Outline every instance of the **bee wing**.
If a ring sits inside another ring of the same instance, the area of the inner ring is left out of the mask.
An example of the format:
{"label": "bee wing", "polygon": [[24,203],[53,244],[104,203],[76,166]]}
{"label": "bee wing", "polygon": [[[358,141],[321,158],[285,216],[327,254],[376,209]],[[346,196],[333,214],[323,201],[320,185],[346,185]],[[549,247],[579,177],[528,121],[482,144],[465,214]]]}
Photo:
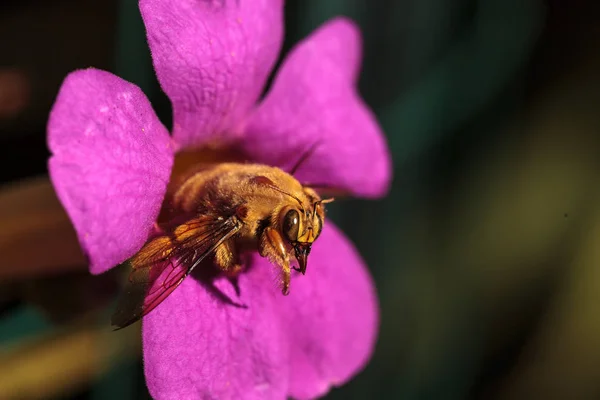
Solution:
{"label": "bee wing", "polygon": [[134,256],[126,262],[132,269],[125,290],[111,319],[112,325],[119,329],[123,328],[135,322],[151,311],[176,289],[183,280],[203,259],[214,251],[221,243],[230,238],[241,228],[241,224],[236,217],[227,218],[210,216],[200,216],[176,227],[171,234],[159,236],[151,240]]}

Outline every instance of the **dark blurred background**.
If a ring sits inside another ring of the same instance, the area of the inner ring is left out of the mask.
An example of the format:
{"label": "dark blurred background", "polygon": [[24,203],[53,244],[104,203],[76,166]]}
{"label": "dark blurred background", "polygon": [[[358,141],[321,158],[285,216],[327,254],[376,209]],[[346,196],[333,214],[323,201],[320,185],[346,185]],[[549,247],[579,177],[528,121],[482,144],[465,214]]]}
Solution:
{"label": "dark blurred background", "polygon": [[[383,124],[394,157],[395,181],[389,197],[379,201],[346,201],[332,207],[335,220],[354,241],[372,269],[380,295],[382,322],[378,347],[369,367],[349,384],[328,394],[331,399],[600,399],[600,1],[586,0],[287,0],[285,51],[330,17],[342,14],[356,19],[364,34],[364,60],[360,90]],[[48,113],[63,78],[69,71],[90,66],[109,70],[139,85],[147,93],[161,118],[170,126],[170,107],[154,76],[141,20],[135,0],[5,0],[0,3],[0,299],[0,398],[83,399],[147,399],[140,357],[139,332],[133,329],[112,333],[105,330],[116,285],[114,276],[90,277],[74,243],[74,234],[47,181],[45,129]]]}

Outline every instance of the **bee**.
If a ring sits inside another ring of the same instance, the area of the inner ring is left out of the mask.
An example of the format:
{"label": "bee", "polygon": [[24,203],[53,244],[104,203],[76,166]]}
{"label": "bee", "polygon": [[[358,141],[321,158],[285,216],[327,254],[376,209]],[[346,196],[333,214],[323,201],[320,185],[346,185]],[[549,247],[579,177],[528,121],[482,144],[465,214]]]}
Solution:
{"label": "bee", "polygon": [[[125,262],[130,265],[131,270],[124,294],[112,319],[112,324],[118,329],[128,326],[149,313],[177,288],[186,277],[208,256],[212,256],[214,265],[228,277],[235,277],[242,271],[243,265],[241,255],[250,252],[257,252],[279,268],[282,293],[288,295],[290,288],[291,268],[305,275],[307,268],[307,261],[312,245],[322,231],[325,218],[324,204],[331,202],[334,198],[322,199],[313,188],[302,185],[295,177],[279,168],[257,164],[223,163],[200,169],[189,176],[172,194],[169,222],[155,236],[150,238],[138,253]],[[297,266],[290,266],[295,258]]]}

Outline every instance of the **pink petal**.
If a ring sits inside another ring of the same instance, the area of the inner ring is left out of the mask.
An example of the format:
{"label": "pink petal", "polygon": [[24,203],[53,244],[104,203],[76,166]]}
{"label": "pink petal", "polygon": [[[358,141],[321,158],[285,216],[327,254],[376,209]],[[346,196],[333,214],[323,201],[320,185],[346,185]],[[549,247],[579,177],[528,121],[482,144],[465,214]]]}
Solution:
{"label": "pink petal", "polygon": [[283,37],[283,0],[247,0],[215,1],[181,0],[175,2],[167,0],[141,0],[140,7],[146,28],[155,69],[162,88],[172,101],[174,117],[173,136],[180,146],[197,146],[209,143],[229,141],[236,134],[240,123],[259,97],[279,52]]}
{"label": "pink petal", "polygon": [[145,371],[150,393],[157,399],[215,398],[220,399],[285,399],[287,394],[297,398],[310,398],[325,394],[332,385],[343,384],[364,367],[372,353],[378,326],[378,309],[375,289],[367,270],[356,251],[345,237],[329,222],[313,247],[306,276],[294,275],[289,296],[283,296],[275,283],[273,265],[258,255],[253,256],[250,270],[239,276],[240,298],[236,295],[231,284],[221,277],[215,284],[229,299],[247,308],[236,307],[219,300],[194,278],[188,278],[164,302],[145,318],[143,324]]}
{"label": "pink petal", "polygon": [[285,61],[277,76],[272,89],[249,121],[243,143],[244,151],[256,160],[267,164],[282,165],[282,154],[288,168],[314,145],[318,144],[315,150],[296,175],[304,183],[323,184],[347,191],[359,196],[374,197],[383,195],[388,189],[391,178],[391,161],[385,138],[372,113],[361,99],[356,87],[356,82],[361,60],[359,30],[350,20],[339,18],[327,23],[296,47]]}
{"label": "pink petal", "polygon": [[232,300],[243,307],[232,306],[217,298],[193,277],[189,277],[160,305],[143,320],[143,337],[146,380],[151,394],[156,399],[284,399],[288,384],[289,364],[285,338],[277,315],[273,313],[274,303],[282,294],[275,289],[269,269],[262,265],[239,276],[241,299],[237,297],[230,282],[222,278],[215,281],[215,287]]}
{"label": "pink petal", "polygon": [[314,245],[309,258],[306,275],[293,277],[289,296],[278,303],[279,313],[286,319],[284,329],[288,333],[291,347],[290,386],[288,394],[297,399],[318,397],[324,394],[333,386],[339,386],[345,383],[365,366],[373,352],[378,330],[378,303],[374,284],[364,263],[352,244],[332,223],[328,223]]}
{"label": "pink petal", "polygon": [[168,132],[156,117],[148,100],[138,87],[107,72],[94,69],[74,71],[64,81],[50,115],[48,126],[48,144],[53,155],[49,162],[49,172],[58,196],[74,224],[82,247],[89,257],[91,273],[101,273],[132,256],[145,242],[157,216],[164,196],[173,161],[173,151]]}

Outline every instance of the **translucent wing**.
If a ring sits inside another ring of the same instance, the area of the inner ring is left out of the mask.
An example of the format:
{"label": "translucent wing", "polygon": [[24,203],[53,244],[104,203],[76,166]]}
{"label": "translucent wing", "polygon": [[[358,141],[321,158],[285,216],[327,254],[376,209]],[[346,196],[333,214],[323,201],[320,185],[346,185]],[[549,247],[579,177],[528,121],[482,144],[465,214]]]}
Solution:
{"label": "translucent wing", "polygon": [[158,306],[164,299],[176,289],[183,280],[204,258],[210,254],[222,243],[233,236],[241,228],[241,223],[235,216],[228,218],[209,216],[200,216],[175,227],[171,233],[156,237],[147,242],[139,252],[125,263],[132,268],[126,288],[112,317],[112,325],[118,329],[123,328],[135,322]]}

